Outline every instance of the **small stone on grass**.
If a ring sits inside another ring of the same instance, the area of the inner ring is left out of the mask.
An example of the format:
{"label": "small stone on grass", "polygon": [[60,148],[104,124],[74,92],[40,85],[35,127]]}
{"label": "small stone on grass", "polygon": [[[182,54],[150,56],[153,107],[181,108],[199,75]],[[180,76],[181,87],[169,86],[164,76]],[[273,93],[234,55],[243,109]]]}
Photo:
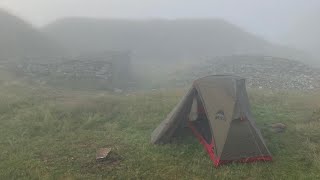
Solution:
{"label": "small stone on grass", "polygon": [[97,150],[96,156],[96,160],[102,160],[106,159],[110,152],[111,152],[111,148],[101,148]]}

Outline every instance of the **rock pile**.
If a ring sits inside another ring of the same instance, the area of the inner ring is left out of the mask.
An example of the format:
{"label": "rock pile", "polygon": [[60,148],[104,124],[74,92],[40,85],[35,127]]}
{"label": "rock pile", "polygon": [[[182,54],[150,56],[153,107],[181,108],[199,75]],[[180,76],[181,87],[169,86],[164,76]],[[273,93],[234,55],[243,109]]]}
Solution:
{"label": "rock pile", "polygon": [[285,124],[281,123],[275,123],[270,125],[272,131],[277,133],[281,133],[285,131],[287,127]]}
{"label": "rock pile", "polygon": [[108,79],[111,77],[112,71],[111,67],[111,63],[106,61],[88,61],[72,60],[74,61],[69,61],[61,63],[50,63],[28,62],[23,62],[18,64],[17,66],[20,71],[28,75],[33,76],[51,76],[63,78],[68,79]]}
{"label": "rock pile", "polygon": [[[179,72],[181,77],[174,80],[179,84],[185,84],[197,78],[208,75],[221,74],[234,74],[246,78],[248,87],[258,88],[279,89],[309,90],[318,89],[320,88],[320,70],[308,66],[300,62],[280,58],[260,56],[230,56],[226,57],[219,57],[199,64],[187,70],[183,73]],[[182,78],[181,74],[185,74]]]}
{"label": "rock pile", "polygon": [[31,77],[36,82],[41,82],[41,84],[59,84],[63,85],[67,84],[81,86],[87,86],[91,88],[96,86],[109,89],[118,88],[124,89],[128,88],[132,76],[131,71],[131,57],[130,53],[124,52],[118,52],[109,51],[101,53],[84,55],[80,57],[59,58],[51,60],[32,58],[27,58],[6,63],[0,63],[13,70],[17,73],[25,77]]}

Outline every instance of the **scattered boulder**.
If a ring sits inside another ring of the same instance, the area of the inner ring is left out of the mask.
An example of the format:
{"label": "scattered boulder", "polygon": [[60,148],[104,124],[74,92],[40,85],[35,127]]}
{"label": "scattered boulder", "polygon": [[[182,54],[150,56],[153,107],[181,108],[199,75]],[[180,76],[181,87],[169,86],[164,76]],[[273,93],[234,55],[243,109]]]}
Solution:
{"label": "scattered boulder", "polygon": [[281,123],[275,123],[270,125],[272,130],[273,131],[277,133],[281,133],[285,131],[287,127],[285,124]]}
{"label": "scattered boulder", "polygon": [[105,160],[111,151],[111,148],[101,148],[97,150],[96,156],[96,160],[98,161]]}

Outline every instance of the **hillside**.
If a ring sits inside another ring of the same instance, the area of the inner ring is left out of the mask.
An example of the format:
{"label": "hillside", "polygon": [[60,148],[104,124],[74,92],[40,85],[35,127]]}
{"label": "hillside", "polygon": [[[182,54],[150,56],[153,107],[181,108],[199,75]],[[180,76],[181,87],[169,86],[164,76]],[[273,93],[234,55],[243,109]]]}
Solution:
{"label": "hillside", "polygon": [[0,22],[1,26],[0,31],[0,60],[7,60],[9,59],[34,57],[38,58],[51,57],[49,58],[63,56],[65,52],[59,45],[51,40],[42,33],[21,19],[12,15],[7,12],[0,9]]}
{"label": "hillside", "polygon": [[237,54],[258,54],[280,56],[290,58],[299,59],[304,58],[304,54],[292,49],[272,44],[259,37],[249,33],[234,25],[219,19],[191,19],[169,20],[127,20],[105,19],[75,18],[66,18],[55,22],[46,26],[42,29],[48,36],[64,45],[68,50],[74,54],[93,51],[102,51],[106,49],[132,51],[135,59],[154,62],[158,61],[162,62],[191,61],[198,61],[217,56]]}

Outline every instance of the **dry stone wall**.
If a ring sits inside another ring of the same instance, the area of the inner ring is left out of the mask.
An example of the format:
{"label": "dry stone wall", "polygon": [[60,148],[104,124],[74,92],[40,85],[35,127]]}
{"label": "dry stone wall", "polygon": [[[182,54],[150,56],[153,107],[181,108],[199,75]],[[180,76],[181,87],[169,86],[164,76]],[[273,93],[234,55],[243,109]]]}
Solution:
{"label": "dry stone wall", "polygon": [[192,67],[179,73],[179,75],[172,79],[177,85],[190,84],[195,79],[206,75],[223,74],[232,74],[244,77],[247,79],[247,86],[255,88],[282,89],[305,90],[312,90],[320,88],[320,70],[306,65],[300,62],[281,58],[261,56],[228,56],[224,57],[218,57],[199,64]]}
{"label": "dry stone wall", "polygon": [[79,57],[73,58],[66,58],[55,60],[47,61],[32,59],[24,60],[16,62],[14,66],[16,71],[17,72],[24,75],[45,83],[54,81],[64,82],[62,81],[73,83],[73,82],[82,83],[85,87],[86,83],[84,82],[90,82],[91,85],[95,83],[101,87],[126,89],[131,78],[130,68],[131,70],[130,61],[130,53],[109,52],[108,53],[87,55]]}

